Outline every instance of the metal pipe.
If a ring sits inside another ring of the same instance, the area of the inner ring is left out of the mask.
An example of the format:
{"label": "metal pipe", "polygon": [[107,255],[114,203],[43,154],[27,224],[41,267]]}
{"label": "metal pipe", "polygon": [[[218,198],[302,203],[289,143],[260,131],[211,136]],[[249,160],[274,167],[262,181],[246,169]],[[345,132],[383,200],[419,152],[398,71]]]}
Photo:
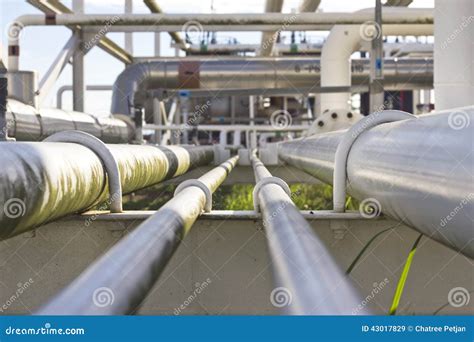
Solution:
{"label": "metal pipe", "polygon": [[[189,58],[184,61],[179,59],[169,58],[158,59],[151,62],[144,62],[135,64],[125,69],[116,79],[112,98],[111,113],[130,115],[130,104],[135,103],[135,92],[153,89],[179,89],[188,88],[192,83],[193,90],[206,89],[217,89],[221,91],[228,89],[243,89],[256,88],[268,90],[286,88],[296,89],[313,87],[317,84],[321,69],[320,59],[312,57],[300,57],[270,58],[256,57],[252,58]],[[385,59],[384,64],[385,88],[407,89],[422,87],[426,88],[432,85],[432,59]],[[348,76],[352,73],[352,85],[367,84],[370,66],[368,60],[353,60]]]}
{"label": "metal pipe", "polygon": [[[168,32],[168,33],[177,46],[185,51],[187,46],[183,39],[182,39],[180,34],[176,32]],[[161,8],[155,0],[143,0],[145,4],[150,10],[153,13],[163,13],[163,12]]]}
{"label": "metal pipe", "polygon": [[[193,224],[203,211],[206,200],[206,194],[200,187],[190,185],[177,194],[152,216],[114,246],[102,257],[95,262],[70,285],[36,313],[42,315],[108,315],[129,314],[135,312],[153,286],[182,240],[190,230]],[[200,177],[198,181],[212,193],[218,188],[239,160],[237,155]],[[113,298],[107,305],[102,305],[100,299],[102,295],[107,295]]]}
{"label": "metal pipe", "polygon": [[[307,125],[291,125],[287,127],[273,127],[269,125],[225,125],[202,125],[192,126],[188,124],[176,125],[164,125],[148,124],[143,127],[146,129],[160,130],[162,131],[166,130],[177,131],[191,131],[197,128],[201,131],[208,131],[231,132],[238,130],[247,132],[269,132],[290,131],[292,132],[305,131],[309,130]],[[250,119],[250,123],[254,120]]]}
{"label": "metal pipe", "polygon": [[[267,238],[267,243],[271,257],[276,288],[272,293],[272,299],[278,301],[280,296],[285,299],[283,309],[285,314],[302,315],[331,315],[352,314],[362,301],[347,278],[339,268],[324,245],[313,232],[311,228],[294,204],[290,197],[278,184],[268,183],[262,186],[257,194]],[[257,183],[272,176],[270,173],[256,156],[252,154],[251,161]],[[357,314],[368,314],[368,310],[364,309]]]}
{"label": "metal pipe", "polygon": [[[73,89],[72,85],[64,85],[60,87],[59,87],[56,94],[56,106],[58,109],[62,109],[63,105],[63,96],[64,92],[69,91]],[[112,91],[114,86],[110,85],[86,85],[86,91]]]}
{"label": "metal pipe", "polygon": [[[126,64],[131,64],[133,59],[131,55],[113,41],[108,38],[103,36],[97,44],[97,46],[122,62]],[[56,0],[43,1],[37,0],[27,0],[28,3],[37,8],[46,14],[60,14],[64,13],[69,14],[74,14],[67,6],[63,5],[60,1]],[[70,26],[69,29],[81,28],[77,27]]]}
{"label": "metal pipe", "polygon": [[[0,212],[0,239],[5,239],[26,231],[45,223],[66,215],[87,210],[108,199],[107,178],[102,163],[95,153],[83,146],[69,143],[27,142],[0,142],[0,154],[5,165],[0,170],[0,203],[4,203],[4,208]],[[172,146],[166,147],[127,145],[106,145],[116,159],[119,168],[123,193],[128,193],[185,173],[194,166],[210,164],[213,159],[213,147],[186,147]]]}
{"label": "metal pipe", "polygon": [[8,99],[6,116],[8,124],[8,135],[19,141],[39,141],[57,132],[68,130],[79,130],[89,133],[105,142],[112,143],[126,143],[132,141],[134,130],[134,126],[129,117],[112,116],[106,117],[96,117],[90,114],[72,111],[67,111],[51,108],[42,108],[38,110],[34,107],[13,99]]}
{"label": "metal pipe", "polygon": [[[365,200],[376,206],[377,210],[462,253],[470,258],[474,258],[474,243],[472,225],[472,213],[474,209],[474,191],[471,172],[474,168],[474,156],[471,149],[472,131],[466,123],[474,121],[474,106],[470,106],[418,117],[416,120],[407,120],[380,125],[362,133],[351,147],[347,161],[347,173],[348,193],[361,201]],[[287,163],[299,168],[329,184],[333,182],[333,168],[336,150],[346,131],[338,131],[279,144],[279,157]],[[384,115],[380,111],[374,115]]]}
{"label": "metal pipe", "polygon": [[[269,56],[272,54],[274,45],[277,39],[278,35],[281,30],[280,31],[266,32],[262,32],[261,42],[260,47],[259,55],[264,56]],[[265,14],[270,13],[281,13],[283,5],[283,0],[266,0],[265,7]]]}

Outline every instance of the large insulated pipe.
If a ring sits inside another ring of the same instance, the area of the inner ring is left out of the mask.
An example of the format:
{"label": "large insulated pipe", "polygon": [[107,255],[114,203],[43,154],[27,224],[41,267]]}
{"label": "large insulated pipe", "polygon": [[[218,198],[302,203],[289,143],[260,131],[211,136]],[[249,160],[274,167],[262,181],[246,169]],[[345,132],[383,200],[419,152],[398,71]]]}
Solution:
{"label": "large insulated pipe", "polygon": [[[251,161],[257,185],[256,200],[262,213],[262,219],[266,232],[268,249],[271,257],[276,288],[272,291],[271,299],[281,305],[285,314],[300,315],[351,315],[362,301],[348,279],[339,268],[324,245],[315,234],[290,197],[280,184],[275,183],[271,174],[259,159],[253,154]],[[358,314],[369,314],[365,309]]]}
{"label": "large insulated pipe", "polygon": [[[351,55],[360,49],[362,44],[369,42],[376,37],[377,34],[403,36],[412,35],[416,36],[433,34],[433,25],[383,25],[383,33],[378,33],[373,21],[362,25],[338,25],[333,27],[326,41],[323,46],[321,56],[321,86],[350,86],[354,83],[351,76],[353,73]],[[333,94],[321,94],[320,113],[322,113],[326,110],[351,110],[350,97],[352,93],[335,93]],[[411,71],[414,77],[419,72],[424,73],[424,69],[422,66],[419,70],[415,69]],[[384,74],[384,85],[391,82],[385,79]]]}
{"label": "large insulated pipe", "polygon": [[[212,194],[226,178],[238,161],[237,155],[197,179],[195,184],[185,187],[153,215],[113,247],[103,256],[96,261],[71,284],[36,313],[42,315],[112,315],[129,314],[135,312],[147,295],[169,261],[175,251],[205,207],[206,200],[205,187],[208,194]],[[114,299],[109,301],[109,305],[102,305],[101,296],[110,296]]]}
{"label": "large insulated pipe", "polygon": [[[34,228],[42,224],[66,215],[87,210],[109,198],[106,173],[99,157],[91,150],[81,145],[68,143],[30,142],[0,142],[0,153],[3,165],[0,169],[0,204],[4,207],[0,212],[0,239],[5,239]],[[166,147],[131,145],[106,145],[118,163],[123,193],[129,193],[179,175],[198,165],[207,165],[213,161],[213,147],[186,147],[172,146]]]}
{"label": "large insulated pipe", "polygon": [[435,88],[435,109],[440,110],[449,109],[460,106],[474,105],[474,1],[470,0],[460,0],[444,1],[436,0],[435,5],[436,11],[434,52],[435,62],[434,86]]}
{"label": "large insulated pipe", "polygon": [[18,141],[40,141],[49,136],[55,133],[67,130],[79,130],[91,134],[105,142],[110,143],[126,143],[132,141],[134,134],[134,123],[128,118],[119,118],[110,116],[104,117],[96,117],[90,114],[72,111],[67,111],[51,108],[43,108],[38,110],[34,107],[13,99],[8,99],[6,117],[9,136],[14,138]]}
{"label": "large insulated pipe", "polygon": [[[348,192],[357,199],[373,204],[385,214],[458,251],[469,257],[474,259],[474,231],[472,227],[472,218],[474,214],[474,190],[472,174],[474,167],[474,155],[472,151],[472,142],[473,128],[465,123],[474,121],[474,105],[423,116],[414,119],[382,124],[362,133],[351,147],[347,161],[347,176]],[[334,161],[336,150],[346,131],[338,131],[279,144],[279,157],[285,162],[301,169],[327,183],[332,185]],[[383,111],[371,115],[384,115]]]}
{"label": "large insulated pipe", "polygon": [[[134,105],[136,92],[154,89],[170,89],[197,88],[222,90],[223,89],[245,89],[258,88],[262,89],[301,88],[309,88],[317,84],[321,69],[320,60],[313,57],[302,57],[268,58],[255,57],[251,58],[189,58],[185,61],[171,58],[135,64],[125,69],[117,78],[113,87],[112,104],[111,113],[130,115],[130,108]],[[419,58],[421,59],[385,59],[384,64],[384,70],[385,88],[391,89],[432,88],[432,59]],[[352,83],[356,85],[367,84],[370,70],[369,60],[352,60]],[[351,72],[349,68],[349,78]]]}

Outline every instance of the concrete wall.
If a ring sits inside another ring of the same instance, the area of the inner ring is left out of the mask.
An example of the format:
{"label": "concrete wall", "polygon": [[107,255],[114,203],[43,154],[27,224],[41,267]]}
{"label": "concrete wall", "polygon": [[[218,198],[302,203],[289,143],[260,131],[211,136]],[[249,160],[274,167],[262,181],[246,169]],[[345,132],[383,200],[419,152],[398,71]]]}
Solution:
{"label": "concrete wall", "polygon": [[[272,290],[271,265],[268,255],[264,232],[260,223],[253,220],[220,220],[200,219],[181,245],[152,291],[137,313],[144,315],[174,314],[181,305],[185,307],[178,314],[278,314],[270,301],[270,294]],[[49,224],[36,230],[35,234],[27,233],[0,243],[0,314],[30,314],[71,281],[93,261],[139,223],[135,220],[111,221],[90,221],[88,226],[83,217],[76,217]],[[469,291],[473,291],[473,261],[427,238],[423,238],[417,251],[400,305],[399,315],[431,314],[448,302],[448,292],[455,287],[464,287]],[[362,298],[368,297],[365,304],[378,314],[385,314],[388,310],[407,255],[418,234],[405,226],[400,226],[378,238],[355,269],[351,277]],[[388,220],[352,221],[317,220],[312,222],[315,231],[334,254],[342,268],[346,269],[365,243],[379,230],[398,224]],[[456,308],[448,304],[439,314],[468,314],[473,312],[472,300],[468,305]],[[196,288],[203,288],[197,295]],[[381,290],[374,293],[376,286]]]}

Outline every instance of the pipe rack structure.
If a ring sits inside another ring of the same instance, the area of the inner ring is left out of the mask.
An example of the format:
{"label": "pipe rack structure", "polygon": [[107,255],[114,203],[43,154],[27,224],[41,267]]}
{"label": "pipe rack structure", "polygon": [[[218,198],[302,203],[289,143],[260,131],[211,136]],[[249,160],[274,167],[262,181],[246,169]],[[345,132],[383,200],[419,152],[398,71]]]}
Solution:
{"label": "pipe rack structure", "polygon": [[[107,177],[102,163],[98,156],[91,150],[81,145],[69,143],[31,142],[0,142],[0,153],[4,165],[0,170],[0,203],[4,203],[4,210],[0,211],[0,239],[5,239],[34,228],[42,224],[66,215],[85,211],[105,201],[115,194],[108,194]],[[166,147],[131,145],[107,145],[118,165],[123,193],[129,193],[180,175],[197,166],[210,164],[214,159],[213,147],[175,146]]]}
{"label": "pipe rack structure", "polygon": [[[313,57],[287,57],[283,58],[261,57],[252,58],[192,58],[182,61],[171,58],[166,58],[148,62],[137,63],[125,69],[117,78],[113,87],[112,104],[111,113],[130,115],[130,107],[135,104],[136,92],[157,89],[216,89],[220,92],[227,89],[244,89],[257,88],[270,90],[285,88],[297,89],[314,87],[317,85],[321,70],[320,60]],[[385,59],[384,64],[385,89],[431,88],[433,80],[432,59],[418,58],[420,59]],[[370,69],[369,60],[352,60],[352,85],[367,84]]]}
{"label": "pipe rack structure", "polygon": [[[146,297],[180,243],[204,209],[208,195],[213,193],[225,179],[237,163],[239,156],[235,156],[205,174],[184,188],[154,214],[87,269],[77,279],[37,313],[41,315],[112,315],[133,313]],[[94,303],[95,291],[100,288],[104,288],[113,295],[114,299],[110,306],[99,306]]]}
{"label": "pipe rack structure", "polygon": [[[276,288],[275,297],[280,290],[280,296],[285,299],[288,305],[284,307],[285,314],[300,315],[349,315],[362,301],[346,277],[336,264],[324,245],[313,232],[307,221],[301,214],[288,194],[277,179],[274,178],[255,154],[250,158],[257,184],[254,191],[254,199],[262,213],[263,224],[266,231],[267,243],[271,257]],[[368,310],[364,309],[357,314],[369,314]]]}
{"label": "pipe rack structure", "polygon": [[[472,127],[464,124],[474,121],[474,105],[421,116],[415,119],[383,124],[363,132],[352,145],[347,161],[347,176],[348,192],[359,200],[368,200],[376,204],[383,213],[456,250],[474,259],[474,232],[472,228],[472,214],[474,210],[474,192],[472,174],[474,167],[474,156],[472,152]],[[335,131],[279,144],[279,157],[289,164],[301,169],[327,183],[332,185],[336,150],[346,131]],[[384,116],[384,111],[372,113],[376,116]]]}

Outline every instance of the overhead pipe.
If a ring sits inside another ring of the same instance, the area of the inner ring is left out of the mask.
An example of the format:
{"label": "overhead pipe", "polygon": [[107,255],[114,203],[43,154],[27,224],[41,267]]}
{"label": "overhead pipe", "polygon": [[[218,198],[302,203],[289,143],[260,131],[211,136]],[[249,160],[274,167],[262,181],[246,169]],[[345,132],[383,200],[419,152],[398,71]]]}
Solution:
{"label": "overhead pipe", "polygon": [[[125,50],[113,41],[106,37],[102,36],[97,44],[97,46],[109,54],[122,62],[126,64],[132,64],[133,57]],[[46,14],[52,15],[53,14],[74,14],[68,7],[63,4],[58,0],[49,0],[44,1],[38,0],[28,0],[26,1]],[[69,28],[74,30],[77,27],[70,26]]]}
{"label": "overhead pipe", "polygon": [[[279,31],[275,31],[271,32],[262,32],[262,34],[259,55],[262,56],[269,56],[272,54],[274,45],[277,39],[277,35],[279,34]],[[281,13],[283,5],[283,0],[266,0],[265,4],[265,8],[264,12],[266,16],[267,13]]]}
{"label": "overhead pipe", "polygon": [[[168,32],[168,33],[171,38],[179,48],[185,51],[187,50],[187,45],[178,32]],[[161,8],[155,0],[143,0],[145,4],[149,9],[152,13],[156,13],[158,14],[163,13],[163,12]]]}
{"label": "overhead pipe", "polygon": [[[254,153],[251,161],[257,185],[254,191],[254,198],[261,212],[267,238],[267,243],[272,263],[273,275],[276,287],[270,296],[278,302],[282,299],[282,307],[284,314],[297,315],[351,315],[362,301],[353,287],[349,280],[339,268],[324,245],[314,233],[306,220],[300,213],[288,193],[289,189],[271,174]],[[364,309],[357,314],[369,314],[368,310]]]}
{"label": "overhead pipe", "polygon": [[[130,26],[133,31],[138,31],[138,27],[142,26],[146,31],[155,31],[161,27],[169,31],[179,30],[187,23],[197,21],[200,25],[205,26],[206,31],[223,31],[226,27],[235,30],[233,26],[242,27],[255,31],[275,31],[288,23],[288,16],[280,13],[269,13],[264,16],[260,14],[217,14],[126,14],[122,15],[112,14],[91,15],[87,14],[59,14],[46,16],[42,15],[24,15],[15,19],[12,29],[17,33],[9,39],[9,66],[11,70],[18,70],[19,66],[18,62],[20,50],[20,34],[24,27],[31,26],[61,26],[78,25],[83,28],[96,26],[102,28],[107,25],[109,32],[123,31]],[[291,27],[295,30],[303,30],[328,29],[334,25],[341,24],[361,24],[372,19],[371,13],[299,13]],[[432,24],[433,20],[432,10],[422,9],[388,8],[383,13],[383,24]],[[113,16],[115,25],[110,25],[110,20]],[[174,29],[166,26],[174,26]]]}
{"label": "overhead pipe", "polygon": [[52,108],[41,108],[38,110],[34,107],[10,98],[7,103],[6,118],[9,136],[19,141],[40,141],[49,136],[55,133],[67,130],[78,130],[86,132],[108,143],[124,143],[131,142],[134,137],[134,123],[127,117],[114,116],[102,117],[98,117],[85,113],[72,111],[68,111]]}
{"label": "overhead pipe", "polygon": [[[362,201],[370,202],[386,215],[405,224],[469,257],[474,259],[474,233],[472,227],[472,214],[474,210],[474,191],[471,172],[474,168],[474,157],[471,146],[472,131],[466,123],[474,121],[474,105],[421,116],[416,119],[406,120],[379,125],[362,133],[352,145],[347,160],[347,189],[349,194]],[[279,144],[279,156],[281,160],[302,170],[329,184],[333,184],[334,162],[337,148],[347,131],[337,131]],[[384,111],[374,113],[375,117],[384,115]]]}
{"label": "overhead pipe", "polygon": [[[115,245],[103,256],[97,260],[90,266],[71,284],[36,313],[40,315],[120,315],[134,313],[145,298],[180,244],[204,209],[209,198],[226,178],[238,161],[238,155],[228,160],[187,185],[153,215]],[[113,296],[113,300],[107,305],[97,305],[97,300],[103,295]]]}
{"label": "overhead pipe", "polygon": [[[372,34],[378,34],[372,25],[373,21],[361,25],[337,25],[332,28],[322,49],[321,56],[321,86],[351,86],[351,55],[355,52],[361,49],[361,44],[373,39]],[[387,36],[391,35],[402,36],[412,35],[417,36],[433,35],[433,25],[383,25],[383,35]],[[321,94],[320,111],[318,112],[322,113],[327,110],[336,110],[340,109],[347,110],[351,110],[350,101],[351,93],[341,93],[337,94]],[[385,15],[387,8],[384,8],[383,15]],[[416,75],[416,69],[412,72]],[[390,8],[391,11],[397,8]]]}
{"label": "overhead pipe", "polygon": [[[111,112],[115,114],[131,115],[131,108],[135,103],[136,92],[154,89],[167,89],[200,88],[220,90],[227,89],[241,89],[258,88],[262,89],[299,88],[310,88],[317,84],[321,68],[319,59],[312,57],[287,57],[283,58],[265,57],[255,57],[253,58],[189,58],[184,61],[170,58],[138,63],[126,68],[117,78],[114,84]],[[386,59],[384,63],[384,69],[385,87],[389,89],[403,89],[432,87],[432,59]],[[357,85],[367,84],[369,72],[369,60],[354,60],[352,64],[352,70],[353,83]]]}
{"label": "overhead pipe", "polygon": [[[5,239],[32,229],[40,225],[66,215],[87,210],[105,201],[115,194],[108,194],[107,177],[100,158],[91,150],[79,144],[48,142],[0,142],[0,154],[5,167],[0,168],[0,201],[5,209],[0,211],[0,239]],[[206,147],[178,146],[161,147],[146,145],[107,145],[118,165],[123,193],[129,193],[180,175],[197,166],[210,164],[213,160],[213,149],[210,145]]]}

